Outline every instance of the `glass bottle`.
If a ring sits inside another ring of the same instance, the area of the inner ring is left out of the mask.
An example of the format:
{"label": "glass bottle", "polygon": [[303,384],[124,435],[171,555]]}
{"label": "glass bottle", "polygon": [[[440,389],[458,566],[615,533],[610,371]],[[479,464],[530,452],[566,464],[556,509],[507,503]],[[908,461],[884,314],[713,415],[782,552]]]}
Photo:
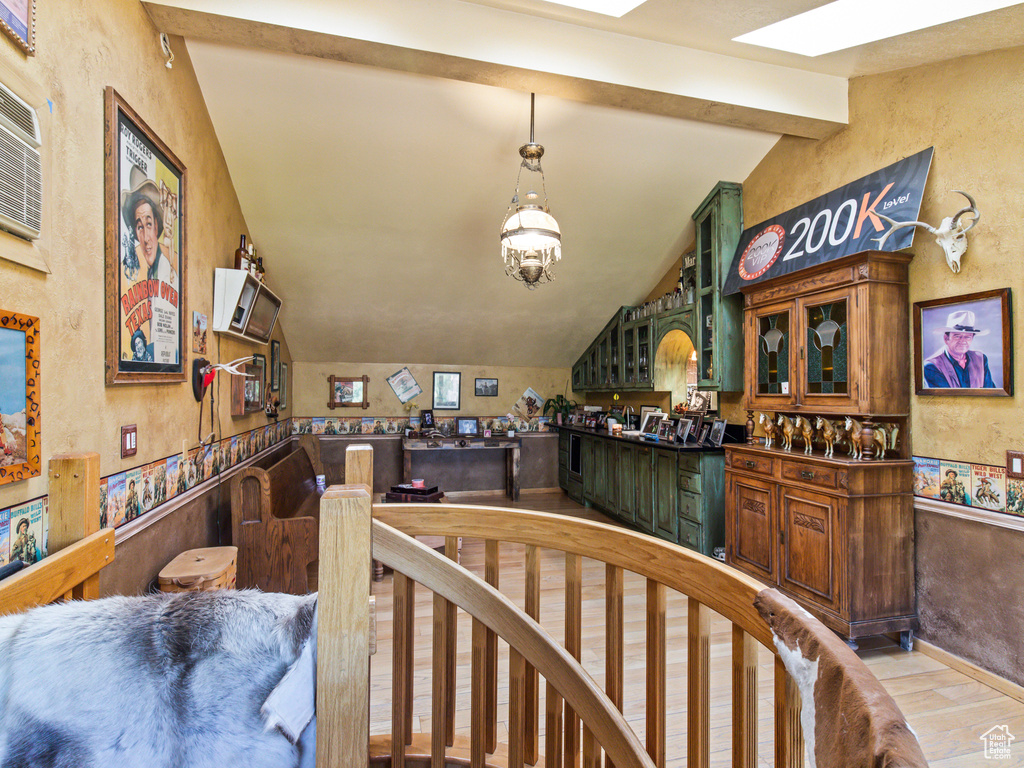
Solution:
{"label": "glass bottle", "polygon": [[234,268],[237,269],[248,270],[248,253],[246,249],[246,235],[242,233],[239,248],[235,251],[234,258]]}

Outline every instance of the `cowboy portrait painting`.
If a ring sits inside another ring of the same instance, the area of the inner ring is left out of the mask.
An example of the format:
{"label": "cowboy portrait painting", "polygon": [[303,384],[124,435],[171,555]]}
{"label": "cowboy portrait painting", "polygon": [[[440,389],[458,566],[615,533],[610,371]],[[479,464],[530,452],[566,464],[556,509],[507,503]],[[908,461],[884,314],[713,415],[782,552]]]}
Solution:
{"label": "cowboy portrait painting", "polygon": [[185,349],[185,268],[183,216],[184,168],[130,108],[108,89],[108,110],[112,112],[108,134],[108,242],[107,247],[108,315],[108,383],[145,380],[183,380]]}
{"label": "cowboy portrait painting", "polygon": [[1011,365],[1009,288],[994,291],[915,304],[916,376],[918,394],[1006,395],[1011,393]]}

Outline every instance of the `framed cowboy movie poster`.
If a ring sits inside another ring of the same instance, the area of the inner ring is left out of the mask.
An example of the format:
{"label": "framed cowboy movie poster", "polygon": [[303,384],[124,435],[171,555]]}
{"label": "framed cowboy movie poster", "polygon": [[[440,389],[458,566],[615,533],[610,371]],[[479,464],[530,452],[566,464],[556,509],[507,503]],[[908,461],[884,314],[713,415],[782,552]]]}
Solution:
{"label": "framed cowboy movie poster", "polygon": [[186,380],[187,327],[186,322],[187,264],[185,231],[186,201],[186,169],[173,153],[110,86],[105,90],[106,312],[106,384],[178,382]]}

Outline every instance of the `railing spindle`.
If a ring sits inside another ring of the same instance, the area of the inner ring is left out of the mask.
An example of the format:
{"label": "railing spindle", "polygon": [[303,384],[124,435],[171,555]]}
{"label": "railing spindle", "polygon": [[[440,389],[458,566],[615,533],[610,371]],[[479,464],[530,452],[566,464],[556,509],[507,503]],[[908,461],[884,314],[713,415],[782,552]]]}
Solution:
{"label": "railing spindle", "polygon": [[433,597],[433,636],[432,669],[431,734],[431,768],[445,768],[447,733],[446,722],[449,696],[448,687],[447,664],[449,635],[447,625],[448,601],[435,593]]}
{"label": "railing spindle", "polygon": [[[565,562],[565,649],[576,661],[581,659],[582,631],[582,558],[578,555],[566,552]],[[565,706],[564,768],[574,768],[578,766],[581,747],[580,738],[581,720],[571,707]]]}
{"label": "railing spindle", "polygon": [[[525,762],[533,766],[537,763],[539,755],[539,674],[533,666],[526,665],[524,756]],[[538,547],[529,544],[526,548],[525,563],[525,587],[524,612],[536,621],[540,621],[540,565]]]}
{"label": "railing spindle", "polygon": [[[450,747],[454,745],[455,733],[456,681],[457,631],[457,606],[451,602],[447,602],[445,616],[445,627],[447,636],[445,669],[446,677],[446,695],[445,726],[446,744]],[[454,562],[458,562],[458,537],[452,536],[445,536],[445,556]]]}
{"label": "railing spindle", "polygon": [[545,768],[561,768],[563,752],[563,699],[549,681],[546,685],[545,752]]}
{"label": "railing spindle", "polygon": [[601,756],[602,750],[592,732],[585,724],[583,727],[583,747],[582,768],[601,768]]}
{"label": "railing spindle", "polygon": [[688,598],[688,646],[687,669],[688,699],[687,726],[688,768],[708,768],[710,761],[710,637],[711,613],[709,608],[693,598]]}
{"label": "railing spindle", "polygon": [[487,636],[489,631],[482,622],[475,618],[472,622],[471,693],[471,703],[470,764],[471,768],[485,768],[487,711],[485,706],[487,673]]}
{"label": "railing spindle", "polygon": [[646,586],[647,599],[646,616],[647,635],[646,640],[646,746],[648,754],[658,768],[664,768],[666,756],[666,728],[665,724],[666,702],[666,593],[664,585],[652,579],[647,579]]}
{"label": "railing spindle", "polygon": [[509,649],[509,683],[508,768],[523,768],[525,763],[524,754],[524,737],[527,672],[525,658],[513,648]]}
{"label": "railing spindle", "polygon": [[[624,644],[623,595],[623,572],[621,568],[608,564],[606,568],[605,589],[606,620],[605,633],[606,647],[605,670],[605,691],[612,702],[621,713],[623,706],[624,671],[623,648]],[[614,768],[613,762],[606,755],[604,768]]]}
{"label": "railing spindle", "polygon": [[757,644],[753,637],[739,626],[734,624],[732,630],[732,765],[736,768],[755,768],[757,763]]}
{"label": "railing spindle", "polygon": [[800,720],[801,697],[796,684],[787,672],[780,657],[776,655],[774,667],[775,724],[775,768],[803,768],[803,741]]}
{"label": "railing spindle", "polygon": [[414,621],[414,582],[402,573],[395,571],[393,581],[393,614],[392,705],[392,768],[405,768],[406,746],[412,742],[412,690],[413,676],[412,657]]}
{"label": "railing spindle", "polygon": [[[486,676],[485,695],[486,726],[485,733],[486,752],[493,753],[497,745],[497,636],[492,630],[487,630],[486,637],[486,655],[485,672]],[[485,543],[485,582],[497,589],[499,585],[499,550],[498,541],[487,539]]]}

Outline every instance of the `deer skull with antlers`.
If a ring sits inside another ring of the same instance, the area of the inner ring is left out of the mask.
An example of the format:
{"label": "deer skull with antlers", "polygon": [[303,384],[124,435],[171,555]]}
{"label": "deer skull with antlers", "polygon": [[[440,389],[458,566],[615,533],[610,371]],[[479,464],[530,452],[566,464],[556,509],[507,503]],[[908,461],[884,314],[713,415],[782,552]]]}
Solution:
{"label": "deer skull with antlers", "polygon": [[[888,237],[898,230],[909,227],[923,227],[935,236],[935,241],[943,248],[948,266],[954,274],[960,272],[960,261],[967,248],[967,234],[981,219],[974,200],[968,193],[958,190],[953,190],[966,197],[970,204],[951,217],[944,218],[937,229],[924,222],[916,221],[898,222],[880,213],[875,214],[893,226],[880,238],[875,238],[881,250]],[[966,213],[971,213],[973,217],[966,226],[959,221]]]}

